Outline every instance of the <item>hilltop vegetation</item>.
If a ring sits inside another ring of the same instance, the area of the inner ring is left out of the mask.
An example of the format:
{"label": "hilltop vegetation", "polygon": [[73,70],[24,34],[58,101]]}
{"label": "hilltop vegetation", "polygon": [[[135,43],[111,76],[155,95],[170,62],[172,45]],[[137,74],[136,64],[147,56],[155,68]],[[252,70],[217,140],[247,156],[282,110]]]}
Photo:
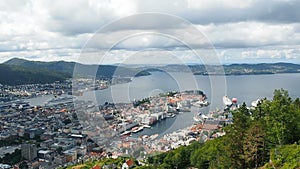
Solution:
{"label": "hilltop vegetation", "polygon": [[119,66],[109,65],[87,65],[81,64],[74,62],[68,62],[62,61],[48,62],[30,61],[22,59],[15,58],[8,61],[3,64],[0,64],[0,70],[1,84],[14,85],[26,84],[37,83],[50,83],[56,81],[62,81],[73,76],[78,77],[95,77],[99,79],[105,78],[106,79],[111,79],[114,77],[126,77],[143,76],[150,75],[150,73],[139,69],[129,68]]}
{"label": "hilltop vegetation", "polygon": [[34,61],[24,60],[26,59],[13,58],[13,59],[6,61],[4,64],[8,65],[17,66],[25,68],[37,69],[42,70],[40,69],[51,71],[59,71],[64,72],[70,74],[72,74],[74,67],[76,63],[74,62],[57,61],[53,62],[46,62]]}
{"label": "hilltop vegetation", "polygon": [[42,69],[50,71],[58,71],[67,73],[71,75],[80,76],[92,76],[92,77],[96,76],[96,78],[111,78],[115,76],[124,77],[128,77],[141,76],[150,75],[150,73],[146,71],[143,71],[139,69],[131,68],[127,68],[122,66],[108,65],[90,65],[73,62],[59,61],[50,62],[30,61],[22,59],[14,58],[4,63],[8,65],[20,66],[26,68],[31,68]]}
{"label": "hilltop vegetation", "polygon": [[55,71],[50,71],[42,69],[31,69],[18,66],[14,66],[10,65],[0,64],[0,84],[11,85],[31,84],[42,83],[51,83],[57,81],[63,81],[71,77],[71,75],[67,73]]}

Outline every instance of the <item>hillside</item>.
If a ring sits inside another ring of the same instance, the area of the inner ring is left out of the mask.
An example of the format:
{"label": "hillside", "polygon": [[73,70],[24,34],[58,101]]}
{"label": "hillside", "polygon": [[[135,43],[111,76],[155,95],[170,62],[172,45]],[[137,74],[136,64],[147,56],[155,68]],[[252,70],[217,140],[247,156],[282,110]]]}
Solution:
{"label": "hillside", "polygon": [[23,59],[15,58],[12,59],[7,61],[3,64],[10,65],[19,66],[27,68],[42,69],[44,69],[50,71],[61,71],[69,73],[73,72],[73,67],[74,69],[75,62],[69,62],[61,61],[49,62],[31,61]]}
{"label": "hillside", "polygon": [[225,73],[230,75],[249,74],[266,74],[285,73],[299,73],[300,71],[300,65],[296,64],[288,63],[268,63],[270,64],[265,63],[261,63],[259,64],[233,64],[224,66],[225,72]]}
{"label": "hillside", "polygon": [[179,72],[177,71],[186,72],[191,72],[196,75],[245,75],[266,74],[287,73],[300,73],[300,65],[298,64],[286,63],[261,63],[257,64],[241,64],[219,65],[202,65],[198,64],[190,65],[182,65],[172,64],[164,66],[152,66],[151,69],[155,69],[162,70],[169,72]]}
{"label": "hillside", "polygon": [[38,83],[50,83],[56,81],[62,81],[66,79],[71,77],[70,74],[59,72],[53,71],[49,71],[42,69],[32,69],[26,68],[19,66],[0,64],[0,84],[11,85],[31,84]]}
{"label": "hillside", "polygon": [[[288,63],[261,63],[257,64],[234,64],[219,66],[210,66],[206,67],[210,70],[210,74],[219,74],[223,71],[222,68],[224,69],[224,73],[227,75],[245,75],[266,74],[287,73],[300,73],[300,65],[296,64]],[[206,75],[207,73],[204,66],[203,67],[195,66],[190,66],[193,71],[194,74],[202,74]]]}
{"label": "hillside", "polygon": [[64,80],[71,77],[91,77],[112,79],[114,77],[130,77],[151,75],[149,72],[153,71],[182,72],[191,72],[196,75],[218,75],[222,74],[229,75],[247,75],[264,74],[287,73],[300,73],[300,65],[289,63],[271,63],[249,64],[235,64],[219,66],[215,65],[179,65],[153,66],[144,65],[143,67],[136,68],[124,65],[120,66],[112,65],[87,65],[74,62],[59,61],[49,62],[31,61],[22,59],[14,58],[0,65],[0,76],[1,78],[0,83],[13,85],[14,84],[42,83],[46,83]]}
{"label": "hillside", "polygon": [[[142,76],[146,75],[150,75],[150,73],[145,71],[140,71],[140,69],[121,67],[123,66],[107,65],[87,65],[74,62],[59,61],[51,62],[30,61],[22,59],[15,58],[5,62],[4,64],[8,65],[19,66],[26,68],[30,68],[43,69],[49,71],[58,71],[68,73],[69,75],[73,75],[78,76],[90,76],[94,77],[96,72],[96,77],[99,78],[111,78],[115,76],[124,77]],[[75,67],[78,71],[73,71]]]}

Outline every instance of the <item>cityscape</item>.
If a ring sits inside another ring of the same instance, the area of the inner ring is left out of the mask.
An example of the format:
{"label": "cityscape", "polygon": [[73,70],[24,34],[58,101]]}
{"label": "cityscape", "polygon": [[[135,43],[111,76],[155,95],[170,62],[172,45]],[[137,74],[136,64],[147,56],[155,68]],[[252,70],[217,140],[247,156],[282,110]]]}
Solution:
{"label": "cityscape", "polygon": [[205,0],[196,1],[190,0],[161,1],[111,0],[106,1],[88,0],[64,1],[2,0],[0,7],[0,169],[252,169],[300,169],[300,37],[300,1],[235,0],[231,1]]}
{"label": "cityscape", "polygon": [[[53,168],[66,166],[83,162],[93,159],[100,159],[107,156],[110,152],[115,158],[133,153],[137,154],[137,158],[145,159],[147,154],[151,155],[154,152],[165,152],[177,148],[182,145],[188,145],[194,141],[200,141],[204,142],[210,139],[223,135],[222,127],[226,124],[230,124],[233,119],[224,117],[224,112],[218,112],[212,113],[207,116],[201,114],[201,108],[209,105],[205,94],[201,91],[191,91],[162,93],[157,96],[140,100],[136,100],[131,103],[118,103],[120,104],[106,103],[103,105],[94,105],[90,102],[81,101],[70,96],[72,87],[69,80],[61,83],[28,85],[16,86],[2,86],[1,95],[1,143],[4,147],[1,148],[1,158],[8,154],[16,155],[17,150],[21,150],[17,158],[22,158],[26,160],[29,167],[43,166],[46,168]],[[191,108],[194,108],[194,119],[195,123],[191,126],[162,136],[157,140],[159,133],[152,135],[143,135],[139,137],[132,137],[132,133],[137,133],[144,129],[151,130],[151,125],[167,118],[174,118],[182,113],[191,113]],[[25,100],[34,97],[43,97],[50,94],[53,98],[41,105],[32,106]],[[94,90],[91,86],[88,79],[79,79],[83,88]],[[99,138],[108,127],[116,133],[112,135]],[[99,131],[94,131],[94,134],[91,133],[101,121],[107,121],[107,127],[101,126]],[[118,137],[114,146],[108,147],[104,146],[108,140],[111,143],[111,137]],[[86,122],[77,118],[83,114],[88,117]],[[108,83],[107,81],[101,81],[97,83],[101,86]],[[137,149],[140,148],[139,152],[129,152]]]}

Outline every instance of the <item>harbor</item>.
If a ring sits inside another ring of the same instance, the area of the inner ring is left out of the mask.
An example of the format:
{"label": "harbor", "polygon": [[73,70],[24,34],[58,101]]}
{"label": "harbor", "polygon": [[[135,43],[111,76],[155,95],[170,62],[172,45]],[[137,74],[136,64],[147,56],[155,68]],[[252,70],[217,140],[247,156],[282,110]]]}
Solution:
{"label": "harbor", "polygon": [[[133,100],[132,103],[106,103],[102,105],[86,107],[83,108],[80,106],[77,109],[82,112],[78,114],[79,119],[83,125],[82,133],[86,134],[100,145],[105,145],[107,151],[114,152],[125,155],[130,155],[136,149],[143,149],[144,152],[150,154],[156,151],[167,151],[182,145],[188,145],[193,141],[200,140],[205,141],[211,137],[211,133],[216,130],[222,128],[221,124],[225,121],[224,117],[214,116],[214,112],[210,112],[207,116],[208,118],[197,121],[193,118],[201,112],[206,110],[209,104],[207,97],[202,91],[196,90],[189,90],[180,92],[176,91],[162,93],[151,97],[138,100]],[[86,102],[78,105],[86,105]],[[102,118],[109,116],[112,118]],[[203,122],[207,119],[207,124]],[[205,116],[199,116],[200,119]],[[220,131],[221,135],[224,133]],[[206,128],[208,130],[202,130]]]}

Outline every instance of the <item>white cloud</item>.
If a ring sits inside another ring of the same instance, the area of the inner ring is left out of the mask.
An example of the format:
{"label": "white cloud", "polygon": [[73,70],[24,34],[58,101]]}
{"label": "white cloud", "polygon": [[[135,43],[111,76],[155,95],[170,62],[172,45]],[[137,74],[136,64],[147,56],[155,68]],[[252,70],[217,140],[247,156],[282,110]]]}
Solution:
{"label": "white cloud", "polygon": [[[94,45],[99,49],[97,52],[104,52],[115,44],[115,48],[106,59],[105,63],[115,63],[134,54],[140,53],[141,58],[151,58],[150,56],[162,55],[163,52],[178,55],[187,62],[196,62],[193,54],[184,48],[183,40],[196,49],[201,49],[210,43],[202,36],[197,35],[202,33],[214,44],[222,62],[286,61],[291,62],[299,62],[300,24],[300,2],[292,0],[288,1],[268,1],[246,0],[229,1],[209,0],[195,1],[197,0],[159,1],[148,0],[142,1],[132,0],[128,1],[116,0],[110,0],[99,1],[95,0],[63,1],[55,1],[45,0],[39,1],[5,0],[0,2],[0,62],[16,57],[38,60],[75,60],[80,54],[81,49],[89,38],[93,37],[93,33],[108,24],[123,17],[138,13],[149,12],[161,12],[181,17],[193,23],[201,32],[193,30],[183,25],[174,24],[172,20],[161,17],[132,19],[128,18],[118,24],[112,25],[101,35]],[[126,35],[139,32],[150,32],[158,34],[143,34],[125,39],[117,46],[115,42]],[[179,41],[171,37],[161,36],[159,35],[179,35]],[[137,52],[151,48],[151,51]],[[96,54],[89,57],[92,61]],[[167,59],[161,58],[162,62]]]}
{"label": "white cloud", "polygon": [[271,24],[259,22],[239,22],[237,23],[231,23],[219,25],[209,24],[211,25],[202,25],[198,26],[199,30],[200,30],[214,43],[217,48],[222,47],[230,47],[234,48],[241,47],[254,47],[263,46],[286,45],[292,45],[299,44],[300,40],[300,34],[295,32],[294,29],[297,24]]}

